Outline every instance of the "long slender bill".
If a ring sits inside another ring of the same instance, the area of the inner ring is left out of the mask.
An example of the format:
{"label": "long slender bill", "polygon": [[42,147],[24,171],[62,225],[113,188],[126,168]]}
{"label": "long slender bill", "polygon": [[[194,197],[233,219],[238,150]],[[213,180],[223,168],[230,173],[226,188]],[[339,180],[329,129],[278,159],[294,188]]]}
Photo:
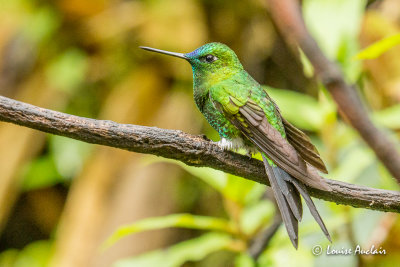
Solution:
{"label": "long slender bill", "polygon": [[172,52],[158,49],[149,47],[141,46],[140,47],[140,48],[146,50],[159,53],[168,55],[180,58],[187,59],[189,59],[184,55],[186,54],[180,53]]}

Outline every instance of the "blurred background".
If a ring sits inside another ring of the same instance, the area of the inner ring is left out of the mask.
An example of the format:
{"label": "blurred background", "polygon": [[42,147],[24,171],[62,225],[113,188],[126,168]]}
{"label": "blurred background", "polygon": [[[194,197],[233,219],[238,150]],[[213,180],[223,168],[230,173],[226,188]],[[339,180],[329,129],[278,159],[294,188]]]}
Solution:
{"label": "blurred background", "polygon": [[[190,66],[184,61],[140,50],[137,46],[142,45],[178,52],[189,52],[207,42],[216,41],[225,43],[235,50],[247,70],[261,83],[278,89],[268,89],[285,116],[294,124],[308,133],[318,148],[330,172],[328,178],[382,189],[399,190],[399,187],[354,130],[340,116],[329,94],[313,76],[313,69],[301,52],[289,50],[275,30],[262,0],[151,0],[135,1],[113,0],[0,0],[0,94],[24,102],[80,116],[179,130],[194,134],[204,134],[217,142],[218,137],[196,108],[192,98],[192,77]],[[189,167],[174,161],[85,143],[1,122],[0,127],[0,266],[102,267],[157,266],[253,266],[254,262],[245,252],[252,240],[274,221],[275,205],[263,196],[267,187],[210,169]],[[400,131],[400,46],[395,46],[400,32],[400,2],[396,0],[367,1],[363,0],[302,0],[303,12],[308,27],[327,56],[339,63],[348,81],[359,85],[359,93],[368,108],[375,123],[397,141]],[[306,209],[300,227],[300,243],[297,252],[292,246],[283,227],[279,229],[258,261],[261,266],[391,266],[400,261],[400,220],[397,214],[354,208],[314,199],[333,238],[333,249],[380,246],[387,251],[383,256],[316,256],[311,253],[312,246],[320,245],[324,248],[329,244]],[[374,43],[389,37],[393,45],[367,47]],[[104,247],[104,242],[116,231],[115,238]]]}

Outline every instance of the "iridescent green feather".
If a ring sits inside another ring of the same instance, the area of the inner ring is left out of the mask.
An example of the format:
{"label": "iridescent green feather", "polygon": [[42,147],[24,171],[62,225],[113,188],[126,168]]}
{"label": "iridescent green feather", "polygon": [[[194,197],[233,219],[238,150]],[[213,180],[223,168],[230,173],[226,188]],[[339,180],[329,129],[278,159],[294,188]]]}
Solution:
{"label": "iridescent green feather", "polygon": [[[225,113],[241,117],[238,114],[239,108],[249,103],[250,102],[253,106],[261,108],[270,124],[281,133],[282,137],[286,137],[284,127],[280,116],[274,104],[262,87],[252,79],[245,70],[234,74],[230,79],[222,81],[210,88],[210,97],[217,109],[219,103]],[[214,112],[217,110],[209,109],[209,112]],[[218,126],[213,128],[215,128],[219,131]],[[231,136],[232,139],[238,136]]]}

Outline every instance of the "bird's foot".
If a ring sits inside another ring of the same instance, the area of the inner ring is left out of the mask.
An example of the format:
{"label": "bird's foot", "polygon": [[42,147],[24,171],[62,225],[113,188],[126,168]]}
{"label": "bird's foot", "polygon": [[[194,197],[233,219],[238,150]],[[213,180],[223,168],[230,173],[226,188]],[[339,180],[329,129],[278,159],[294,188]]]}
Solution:
{"label": "bird's foot", "polygon": [[197,135],[204,140],[208,141],[212,141],[204,134],[199,134],[201,135]]}
{"label": "bird's foot", "polygon": [[232,150],[233,147],[232,142],[224,138],[221,138],[221,140],[217,142],[215,142],[216,145],[223,150]]}

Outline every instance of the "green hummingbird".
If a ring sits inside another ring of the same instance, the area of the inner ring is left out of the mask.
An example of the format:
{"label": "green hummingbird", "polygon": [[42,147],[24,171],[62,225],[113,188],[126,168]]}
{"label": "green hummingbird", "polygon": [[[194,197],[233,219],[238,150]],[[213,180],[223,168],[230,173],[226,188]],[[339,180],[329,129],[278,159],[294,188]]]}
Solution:
{"label": "green hummingbird", "polygon": [[250,154],[261,152],[266,172],[285,226],[293,246],[297,249],[298,245],[298,224],[302,218],[302,205],[300,196],[303,197],[310,211],[327,238],[331,241],[329,233],[306,189],[305,184],[325,190],[331,190],[328,184],[319,175],[317,170],[327,173],[327,170],[316,148],[305,134],[283,118],[278,107],[268,94],[268,88],[263,87],[246,72],[234,51],[224,44],[213,42],[204,45],[189,53],[176,53],[148,47],[139,47],[147,50],[181,58],[187,60],[191,65],[193,73],[193,91],[195,103],[208,122],[219,134],[221,139],[217,144],[223,149],[235,150],[244,149]]}

